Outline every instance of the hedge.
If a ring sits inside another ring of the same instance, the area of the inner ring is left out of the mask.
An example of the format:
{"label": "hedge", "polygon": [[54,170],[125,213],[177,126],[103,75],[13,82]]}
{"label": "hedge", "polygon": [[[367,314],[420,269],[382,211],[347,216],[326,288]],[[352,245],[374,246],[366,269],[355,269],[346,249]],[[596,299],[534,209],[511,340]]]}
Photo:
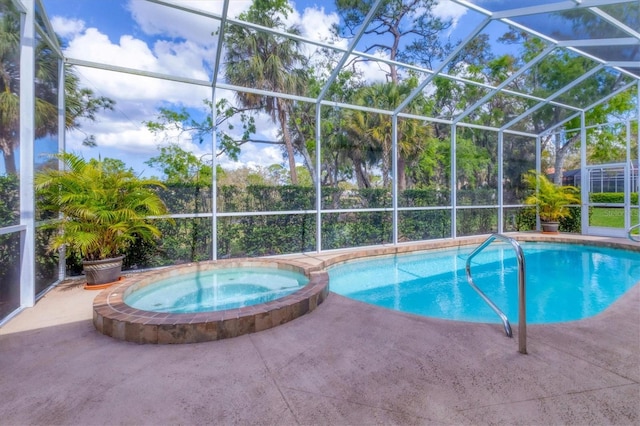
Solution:
{"label": "hedge", "polygon": [[[601,203],[622,204],[625,202],[624,197],[624,193],[616,192],[605,192],[601,193],[590,193],[590,201],[593,203]],[[635,192],[630,193],[631,199],[631,204],[638,205],[638,194],[639,193]]]}
{"label": "hedge", "polygon": [[[218,190],[217,211],[224,213],[283,211],[303,211],[296,214],[240,215],[219,217],[217,221],[217,250],[219,258],[250,257],[316,251],[316,230],[315,195],[312,187],[251,185],[247,187],[223,186]],[[212,259],[212,217],[176,218],[174,222],[158,219],[153,220],[161,230],[162,238],[155,244],[138,243],[130,248],[126,254],[124,265],[126,270],[140,269]],[[450,190],[412,189],[400,194],[399,207],[430,207],[430,210],[399,211],[398,233],[399,241],[404,242],[446,238],[451,238]],[[385,244],[392,243],[392,211],[322,213],[322,250]],[[322,188],[321,208],[342,210],[370,208],[392,208],[391,191],[379,188],[348,190],[337,188]],[[210,187],[188,183],[177,185],[170,185],[159,193],[173,214],[211,213],[212,208]],[[457,232],[458,236],[490,233],[497,231],[497,208],[460,208],[457,212]],[[37,244],[37,288],[44,288],[57,278],[57,254],[46,251],[49,234],[39,232]],[[6,224],[16,222],[18,181],[6,177],[0,184],[4,196],[0,202],[0,218]],[[491,189],[458,190],[458,206],[495,204],[496,191]],[[530,208],[509,209],[507,221],[509,230],[535,230],[535,210]],[[562,232],[580,232],[580,209],[575,207],[573,217],[561,222]],[[81,274],[82,268],[81,259],[70,256],[67,260],[67,273],[71,275]],[[0,254],[9,265],[16,260],[0,248]]]}

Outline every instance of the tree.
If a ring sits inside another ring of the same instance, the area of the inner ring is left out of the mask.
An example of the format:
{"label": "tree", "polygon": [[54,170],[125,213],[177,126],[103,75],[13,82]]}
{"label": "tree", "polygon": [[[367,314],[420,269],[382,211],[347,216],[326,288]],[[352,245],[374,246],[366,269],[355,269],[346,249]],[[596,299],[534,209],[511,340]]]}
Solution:
{"label": "tree", "polygon": [[[177,131],[181,134],[185,133],[190,135],[192,139],[201,143],[215,131],[219,149],[216,153],[216,157],[226,154],[230,159],[237,161],[242,145],[250,141],[261,142],[250,137],[256,132],[254,116],[249,115],[249,109],[243,109],[232,106],[227,99],[220,99],[215,105],[215,125],[212,118],[214,110],[213,102],[204,98],[204,119],[198,120],[184,107],[177,110],[163,107],[159,108],[155,121],[147,121],[143,122],[150,131],[156,135],[166,132]],[[234,134],[236,130],[230,119],[238,116],[242,127],[240,136]]]}
{"label": "tree", "polygon": [[[349,132],[352,139],[360,141],[353,146],[352,159],[355,165],[364,165],[358,159],[366,158],[370,163],[379,165],[382,172],[383,186],[387,187],[389,181],[391,169],[392,120],[390,115],[354,110],[347,112]],[[418,158],[429,135],[429,130],[426,124],[421,121],[399,118],[397,126],[398,140],[398,190],[403,191],[406,186],[405,170],[406,162]],[[377,83],[361,88],[355,95],[354,100],[357,105],[364,105],[381,109],[392,110],[400,104],[411,92],[417,84],[417,80],[412,78],[398,84],[390,83]],[[408,110],[412,112],[422,112],[423,104],[423,96],[418,96],[408,105]]]}
{"label": "tree", "polygon": [[[236,25],[229,25],[225,34],[226,55],[226,78],[229,83],[240,86],[290,94],[300,94],[304,92],[306,73],[304,69],[307,59],[301,52],[298,40]],[[288,124],[292,108],[292,101],[275,96],[267,96],[244,92],[236,92],[236,96],[242,106],[249,108],[262,108],[270,115],[275,124],[279,123],[288,158],[291,181],[294,185],[298,183],[296,170],[294,149]],[[287,28],[284,21],[292,9],[286,0],[255,0],[247,11],[240,15],[239,19],[297,35],[299,31],[296,27]]]}
{"label": "tree", "polygon": [[[236,188],[241,192],[245,192],[248,185],[277,185],[281,183],[280,173],[282,168],[279,164],[274,166],[264,167],[251,167],[243,166],[237,169],[229,170],[224,170],[224,175],[218,179],[218,187],[231,186]],[[286,174],[286,170],[284,170],[282,174]]]}
{"label": "tree", "polygon": [[450,173],[451,145],[450,141],[442,138],[431,136],[425,143],[425,148],[416,160],[416,164],[408,170],[407,174],[413,183],[412,187],[420,189],[435,189],[448,188],[450,183]]}
{"label": "tree", "polygon": [[[354,171],[349,157],[353,150],[347,131],[346,114],[344,109],[335,107],[323,106],[320,110],[321,155],[320,168],[320,186],[337,187],[339,183],[351,180],[354,176]],[[316,142],[316,104],[300,102],[294,104],[290,120],[290,125],[294,145],[304,157],[306,152],[305,162],[314,186],[317,187],[315,166]],[[328,77],[336,67],[338,59],[331,51],[321,50],[314,60],[315,66],[309,70],[309,77],[307,82],[305,96],[312,98],[317,98],[327,83]],[[330,101],[343,102],[351,100],[359,88],[363,86],[362,75],[352,70],[341,70],[334,81],[327,88],[324,99]]]}
{"label": "tree", "polygon": [[[0,8],[5,12],[0,15],[0,148],[3,154],[6,173],[13,174],[17,173],[15,152],[19,144],[19,107],[20,85],[20,22],[19,15],[10,0],[0,0]],[[35,60],[36,64],[35,95],[35,138],[58,134],[58,108],[57,104],[58,94],[58,63],[60,59],[46,43],[41,41],[36,45]],[[81,119],[95,120],[97,112],[102,109],[113,109],[114,101],[105,97],[98,97],[89,89],[80,87],[79,79],[73,72],[71,66],[65,64],[65,98],[66,102],[65,125],[66,130],[79,128]],[[92,136],[87,136],[85,142],[90,145],[95,143]]]}
{"label": "tree", "polygon": [[[432,11],[439,2],[432,0],[385,0],[378,8],[364,33],[372,43],[365,49],[366,53],[385,53],[391,61],[399,61],[433,68],[435,60],[444,58],[452,48],[451,43],[441,41],[441,34],[452,25],[452,21],[439,19]],[[398,188],[402,191],[406,185],[405,173],[407,164],[417,159],[428,134],[426,127],[414,120],[399,120],[398,133],[399,148],[398,163]],[[337,11],[343,19],[343,25],[334,27],[336,33],[345,37],[355,36],[374,3],[372,0],[336,0]],[[389,66],[387,75],[389,86],[382,85],[372,86],[373,90],[385,91],[387,100],[375,106],[386,108],[394,108],[411,92],[406,90],[415,88],[417,82],[412,75],[400,75],[396,65],[392,63],[384,66]],[[375,138],[384,145],[390,146],[391,136],[391,118],[380,121],[375,133]],[[418,99],[408,108],[409,112],[423,112],[421,104],[422,100]],[[390,162],[386,157],[383,161],[383,168],[389,169]],[[359,119],[364,118],[361,112],[355,112],[351,116]],[[408,80],[405,87],[392,88],[399,85],[403,79]],[[383,155],[390,156],[390,151],[383,149]],[[372,123],[359,123],[367,126]],[[356,160],[360,165],[365,163]]]}
{"label": "tree", "polygon": [[4,0],[0,3],[3,13],[0,17],[0,147],[3,153],[6,172],[10,174],[16,174],[16,170],[14,150],[19,140],[19,68],[20,62],[19,57],[20,37],[19,28],[20,22],[18,13],[14,8],[12,2],[8,0]]}
{"label": "tree", "polygon": [[[433,68],[433,61],[444,57],[451,48],[450,44],[443,44],[440,38],[440,34],[451,26],[451,21],[443,20],[434,15],[433,10],[439,1],[434,0],[385,0],[379,7],[364,34],[371,36],[369,39],[374,41],[365,49],[366,53],[385,52],[391,61],[401,61],[411,64],[418,64]],[[355,35],[373,5],[374,0],[336,0],[336,7],[343,20],[343,25],[334,27],[335,32],[344,37],[351,37]],[[391,82],[397,83],[400,79],[396,65],[390,63],[388,75]]]}
{"label": "tree", "polygon": [[[628,123],[623,120],[616,121],[614,121],[586,129],[587,155],[587,164],[623,163],[627,161],[627,138],[630,142],[630,150],[634,159],[638,149],[638,125],[637,121],[632,121]],[[578,155],[575,163],[574,168],[580,168]],[[630,124],[630,133],[628,134],[627,124]]]}
{"label": "tree", "polygon": [[19,222],[19,181],[17,176],[9,174],[5,176],[0,176],[0,227],[15,225]]}
{"label": "tree", "polygon": [[[589,71],[596,64],[590,59],[564,50],[555,50],[536,65],[518,82],[522,91],[544,98],[560,90]],[[570,103],[576,103],[580,106],[587,106],[605,97],[626,83],[624,74],[607,71],[597,73],[563,94],[558,100],[568,99]],[[567,132],[571,129],[578,129],[581,125],[579,116],[556,129],[554,133],[543,140],[543,148],[552,152],[555,172],[554,181],[557,185],[562,182],[564,163],[567,157],[579,146],[580,132]],[[636,102],[627,91],[585,112],[586,122],[605,123],[613,116],[619,116],[634,109]],[[533,133],[540,134],[554,124],[562,121],[567,113],[559,106],[548,104],[526,117],[521,126]],[[542,41],[522,31],[513,29],[502,37],[503,41],[520,43],[523,47],[519,60],[522,65],[541,52],[545,46]],[[584,25],[582,30],[591,33],[587,21],[583,23],[578,18],[573,25]],[[532,107],[535,103],[528,103],[527,106]]]}
{"label": "tree", "polygon": [[203,186],[211,185],[212,179],[212,167],[208,164],[204,163],[202,157],[198,157],[192,153],[184,150],[177,144],[171,144],[167,146],[160,147],[160,154],[150,159],[144,163],[163,172],[163,181],[169,184],[195,182]]}

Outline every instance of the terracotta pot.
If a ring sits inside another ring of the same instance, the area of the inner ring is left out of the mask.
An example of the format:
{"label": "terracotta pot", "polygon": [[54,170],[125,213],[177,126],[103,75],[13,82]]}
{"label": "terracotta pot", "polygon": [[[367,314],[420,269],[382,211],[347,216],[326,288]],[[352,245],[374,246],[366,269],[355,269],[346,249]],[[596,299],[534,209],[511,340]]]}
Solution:
{"label": "terracotta pot", "polygon": [[542,228],[542,232],[545,233],[558,233],[559,226],[559,222],[555,222],[545,221],[546,222],[541,222]]}
{"label": "terracotta pot", "polygon": [[122,269],[122,265],[124,256],[120,256],[115,258],[111,258],[94,261],[83,261],[84,272],[87,280],[87,285],[97,285],[115,282],[119,279]]}

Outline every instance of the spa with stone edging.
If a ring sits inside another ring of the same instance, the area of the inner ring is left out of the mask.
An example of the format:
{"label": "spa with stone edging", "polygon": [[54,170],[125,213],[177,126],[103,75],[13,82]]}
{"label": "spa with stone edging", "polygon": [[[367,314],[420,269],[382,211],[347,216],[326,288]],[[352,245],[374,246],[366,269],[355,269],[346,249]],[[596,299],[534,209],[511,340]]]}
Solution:
{"label": "spa with stone edging", "polygon": [[[94,301],[93,323],[96,329],[107,336],[135,343],[170,344],[203,342],[233,337],[268,329],[287,322],[312,311],[325,300],[328,294],[328,274],[324,271],[291,261],[256,259],[235,259],[231,260],[209,261],[172,267],[154,271],[149,271],[131,275],[97,295]],[[305,286],[290,295],[265,303],[233,309],[218,311],[191,313],[166,313],[147,311],[134,308],[124,303],[124,298],[131,292],[163,279],[191,272],[242,267],[265,267],[301,273],[310,280]]]}

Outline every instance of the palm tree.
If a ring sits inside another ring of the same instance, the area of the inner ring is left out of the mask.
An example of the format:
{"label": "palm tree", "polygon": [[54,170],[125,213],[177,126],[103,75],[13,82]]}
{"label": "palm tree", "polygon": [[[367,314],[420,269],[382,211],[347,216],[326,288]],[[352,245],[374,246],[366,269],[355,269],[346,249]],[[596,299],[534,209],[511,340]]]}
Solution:
{"label": "palm tree", "polygon": [[[376,154],[383,174],[383,185],[387,187],[391,169],[392,119],[389,115],[354,110],[349,113],[348,121],[352,137],[360,138],[359,149]],[[413,159],[417,159],[424,147],[424,143],[430,135],[429,127],[425,124],[416,120],[398,118],[398,190],[403,191],[406,186],[405,172],[408,163]],[[400,83],[378,83],[365,87],[356,94],[355,102],[360,105],[364,105],[387,110],[396,108],[411,92],[418,81],[411,78]],[[406,111],[418,113],[421,106],[422,98],[418,97],[407,106]]]}
{"label": "palm tree", "polygon": [[20,25],[19,15],[13,7],[12,2],[7,0],[2,0],[0,8],[3,12],[0,16],[0,146],[2,150],[5,162],[5,169],[8,174],[16,174],[14,148],[18,141],[19,118],[19,74],[20,58],[19,54],[20,42],[19,24]]}
{"label": "palm tree", "polygon": [[65,170],[48,169],[42,170],[35,176],[35,186],[40,207],[44,211],[62,214],[61,219],[52,222],[44,227],[60,230],[51,243],[51,249],[55,250],[64,245],[81,256],[85,260],[94,261],[123,255],[127,248],[137,240],[153,241],[161,235],[157,227],[147,220],[147,216],[158,216],[167,214],[167,208],[154,189],[165,187],[161,182],[155,179],[141,179],[117,160],[108,159],[100,160],[92,159],[88,161],[74,153],[61,153],[53,156],[65,164]]}
{"label": "palm tree", "polygon": [[[226,52],[226,78],[229,83],[240,86],[290,94],[299,94],[304,92],[306,74],[303,67],[307,60],[300,52],[299,42],[292,39],[235,25],[229,25],[225,36]],[[236,97],[245,108],[263,108],[280,127],[287,153],[292,184],[298,184],[294,154],[294,149],[288,123],[292,108],[292,101],[274,96],[266,96],[243,92],[237,92]],[[300,34],[296,28],[286,28],[283,20],[292,9],[286,1],[278,0],[260,0],[253,3],[249,10],[240,15],[240,19],[267,27],[286,31],[293,34]]]}
{"label": "palm tree", "polygon": [[541,221],[548,222],[556,222],[563,218],[570,217],[571,213],[569,207],[573,205],[580,205],[579,191],[576,187],[568,185],[557,185],[550,180],[545,175],[538,173],[533,169],[523,175],[525,181],[531,190],[536,191],[525,199],[524,203],[530,205],[534,205],[538,207]]}
{"label": "palm tree", "polygon": [[[0,43],[0,148],[3,154],[6,173],[15,174],[17,170],[15,152],[19,144],[20,46],[20,17],[10,0],[0,0]],[[58,129],[58,63],[60,59],[47,44],[41,42],[36,45],[35,60],[35,137],[40,138],[57,133],[63,129]],[[104,97],[96,97],[90,89],[80,87],[79,80],[70,66],[65,66],[65,102],[66,106],[65,129],[74,129],[79,127],[79,119],[84,118],[95,121],[95,114],[101,109],[113,109],[114,100]],[[88,136],[86,144],[91,144],[92,139]]]}

